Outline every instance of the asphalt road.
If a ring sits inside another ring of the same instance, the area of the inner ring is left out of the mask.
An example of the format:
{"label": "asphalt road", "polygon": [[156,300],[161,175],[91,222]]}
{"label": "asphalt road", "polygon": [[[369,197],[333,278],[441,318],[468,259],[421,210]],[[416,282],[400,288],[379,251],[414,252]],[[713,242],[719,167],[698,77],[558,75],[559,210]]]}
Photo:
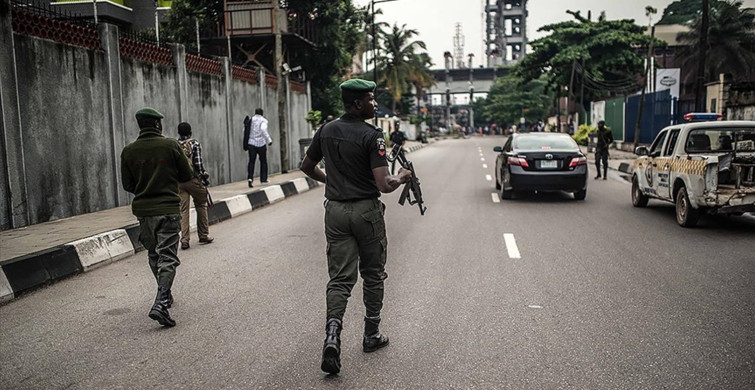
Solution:
{"label": "asphalt road", "polygon": [[741,389],[755,386],[755,217],[703,217],[697,229],[684,229],[675,224],[673,205],[652,201],[646,210],[631,207],[629,184],[613,171],[608,181],[590,179],[586,201],[574,201],[569,194],[535,194],[498,202],[494,187],[495,145],[503,145],[504,137],[473,138],[442,141],[407,156],[415,163],[429,209],[423,217],[415,207],[397,205],[398,191],[385,197],[389,244],[383,330],[391,339],[390,346],[369,355],[361,351],[362,318],[361,283],[355,288],[344,320],[342,373],[328,377],[318,369],[324,332],[326,270],[322,187],[261,210],[210,227],[216,243],[179,252],[182,262],[174,287],[176,328],[162,329],[146,316],[156,290],[144,252],[45,288],[0,307],[0,389],[148,389],[252,389],[562,389]]}

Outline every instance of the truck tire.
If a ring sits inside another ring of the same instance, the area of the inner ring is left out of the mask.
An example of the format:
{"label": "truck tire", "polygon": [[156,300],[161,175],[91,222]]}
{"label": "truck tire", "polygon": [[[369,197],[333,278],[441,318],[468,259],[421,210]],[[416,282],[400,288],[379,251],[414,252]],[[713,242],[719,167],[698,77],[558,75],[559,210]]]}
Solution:
{"label": "truck tire", "polygon": [[683,185],[677,192],[676,201],[676,218],[679,225],[683,227],[693,227],[697,224],[699,217],[699,211],[691,206],[686,189]]}
{"label": "truck tire", "polygon": [[646,207],[649,201],[649,197],[643,194],[638,182],[637,176],[634,176],[632,182],[632,203],[634,207]]}

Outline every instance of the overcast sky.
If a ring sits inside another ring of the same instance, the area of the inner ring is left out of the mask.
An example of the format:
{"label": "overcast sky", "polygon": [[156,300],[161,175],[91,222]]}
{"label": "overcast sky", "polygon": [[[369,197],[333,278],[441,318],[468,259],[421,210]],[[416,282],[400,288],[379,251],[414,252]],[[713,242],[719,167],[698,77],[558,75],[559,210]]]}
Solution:
{"label": "overcast sky", "polygon": [[[375,5],[384,13],[377,16],[378,21],[401,25],[406,24],[407,28],[419,30],[419,39],[426,43],[428,51],[433,60],[435,69],[443,66],[443,52],[448,51],[453,52],[453,40],[456,24],[461,23],[465,41],[464,52],[475,54],[475,67],[484,63],[484,45],[482,41],[484,34],[484,0],[396,0]],[[608,19],[635,19],[636,24],[647,25],[648,20],[645,14],[645,6],[649,5],[658,9],[658,14],[654,16],[654,22],[660,19],[663,9],[674,0],[528,0],[527,7],[529,14],[527,21],[527,34],[530,41],[545,35],[537,31],[541,26],[566,20],[574,19],[565,10],[581,11],[583,17],[591,10],[594,19],[600,15],[601,11],[605,11]],[[744,0],[745,7],[755,8],[755,0]],[[353,0],[359,6],[369,5],[370,0]]]}

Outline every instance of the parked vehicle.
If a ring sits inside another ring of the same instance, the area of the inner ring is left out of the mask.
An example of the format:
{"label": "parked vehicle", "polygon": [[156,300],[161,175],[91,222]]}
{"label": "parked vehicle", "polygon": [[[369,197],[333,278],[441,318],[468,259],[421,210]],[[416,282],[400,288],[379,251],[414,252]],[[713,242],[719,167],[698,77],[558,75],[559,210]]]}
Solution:
{"label": "parked vehicle", "polygon": [[[695,226],[701,213],[732,215],[741,215],[746,212],[755,212],[755,121],[718,121],[689,123],[670,126],[662,129],[650,147],[639,146],[635,152],[639,157],[634,161],[632,180],[632,204],[636,207],[646,207],[650,198],[673,202],[676,206],[676,218],[679,225],[685,227]],[[695,115],[690,115],[689,119],[695,119]]]}
{"label": "parked vehicle", "polygon": [[501,199],[511,199],[516,191],[564,191],[573,193],[576,200],[584,200],[587,193],[587,184],[588,170],[585,157],[581,152],[577,144],[569,135],[561,133],[518,133],[512,135],[503,147],[495,147],[494,151],[499,152],[495,165],[496,188],[500,190]]}

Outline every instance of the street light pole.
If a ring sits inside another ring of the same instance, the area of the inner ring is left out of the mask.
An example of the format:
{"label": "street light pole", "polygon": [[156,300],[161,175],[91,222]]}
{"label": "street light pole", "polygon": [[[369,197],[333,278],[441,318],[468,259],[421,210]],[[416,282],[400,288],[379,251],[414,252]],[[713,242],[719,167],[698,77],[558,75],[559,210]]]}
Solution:
{"label": "street light pole", "polygon": [[[377,41],[376,34],[375,11],[375,4],[396,1],[398,0],[371,0],[370,4],[371,10],[370,10],[372,18],[372,33],[373,69],[373,80],[376,84],[378,83],[377,60]],[[374,125],[377,126],[377,110],[375,110]]]}

